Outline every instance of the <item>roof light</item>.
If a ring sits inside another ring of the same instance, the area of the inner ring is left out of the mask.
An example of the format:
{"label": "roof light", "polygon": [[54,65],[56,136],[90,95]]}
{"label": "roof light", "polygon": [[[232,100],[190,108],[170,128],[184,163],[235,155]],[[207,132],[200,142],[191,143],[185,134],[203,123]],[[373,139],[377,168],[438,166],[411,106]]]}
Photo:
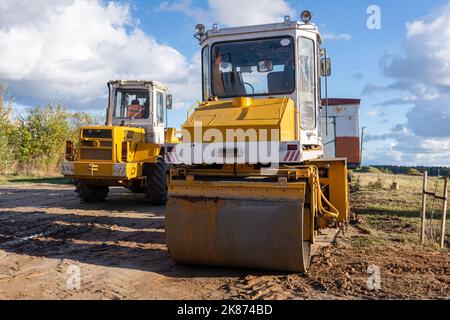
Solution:
{"label": "roof light", "polygon": [[213,33],[214,32],[218,32],[218,24],[216,23],[215,22],[212,26]]}
{"label": "roof light", "polygon": [[287,25],[291,24],[290,23],[290,17],[291,16],[288,15],[284,16],[284,23]]}
{"label": "roof light", "polygon": [[202,35],[205,33],[205,29],[206,30],[204,25],[202,24],[197,24],[195,28],[195,33],[198,35]]}
{"label": "roof light", "polygon": [[301,20],[306,24],[307,24],[311,21],[312,17],[312,15],[310,11],[306,10],[304,10],[301,14]]}
{"label": "roof light", "polygon": [[194,37],[201,42],[202,37],[205,35],[205,30],[206,32],[205,26],[202,24],[197,24],[195,28],[195,33]]}

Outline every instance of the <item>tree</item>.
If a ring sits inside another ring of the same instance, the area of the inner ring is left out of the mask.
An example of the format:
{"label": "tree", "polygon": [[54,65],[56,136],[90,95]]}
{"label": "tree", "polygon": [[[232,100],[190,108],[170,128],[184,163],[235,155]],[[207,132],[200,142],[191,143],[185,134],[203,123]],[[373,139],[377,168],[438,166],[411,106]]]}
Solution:
{"label": "tree", "polygon": [[410,168],[407,173],[409,175],[420,175],[419,169],[418,171],[416,168]]}
{"label": "tree", "polygon": [[[59,172],[59,163],[64,158],[65,152],[65,140],[77,141],[79,134],[79,127],[85,125],[92,123],[93,119],[89,114],[82,112],[70,112],[64,105],[50,103],[44,107],[38,106],[31,108],[25,115],[13,121],[12,114],[12,96],[6,93],[6,83],[0,83],[0,175],[15,174],[32,175],[37,174],[50,174]],[[7,103],[5,97],[9,98]]]}
{"label": "tree", "polygon": [[61,104],[57,105],[50,103],[42,108],[38,106],[30,109],[26,117],[21,119],[18,128],[18,160],[21,168],[25,174],[30,174],[30,171],[43,171],[46,173],[51,173],[56,172],[60,162],[64,156],[65,140],[77,140],[79,127],[88,123],[92,120],[87,113],[72,113],[65,107]]}
{"label": "tree", "polygon": [[5,103],[6,89],[6,83],[1,83],[0,86],[0,174],[5,174],[11,170],[11,166],[13,162],[15,153],[11,152],[12,147],[11,142],[12,133],[14,130],[14,128],[11,117],[12,111],[12,105],[11,100]]}

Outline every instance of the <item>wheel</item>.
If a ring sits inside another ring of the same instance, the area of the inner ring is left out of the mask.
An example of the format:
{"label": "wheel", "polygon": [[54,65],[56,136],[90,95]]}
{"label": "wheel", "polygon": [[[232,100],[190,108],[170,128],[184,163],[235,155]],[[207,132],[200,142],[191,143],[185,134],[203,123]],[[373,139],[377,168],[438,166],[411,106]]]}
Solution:
{"label": "wheel", "polygon": [[206,265],[297,272],[306,272],[310,266],[311,256],[311,242],[304,240],[304,232],[310,232],[311,228],[304,223],[308,221],[304,217],[304,204],[298,201],[248,199],[227,198],[226,194],[219,200],[214,197],[193,196],[186,193],[186,195],[172,194],[168,202],[165,214],[165,226],[166,242],[169,249],[171,258],[178,263],[193,265]]}
{"label": "wheel", "polygon": [[144,193],[146,192],[146,188],[144,187],[135,187],[133,186],[128,189],[134,193]]}
{"label": "wheel", "polygon": [[146,195],[146,199],[150,204],[157,205],[166,205],[168,196],[167,175],[167,165],[164,161],[163,157],[159,157],[155,163],[148,166],[147,175]]}
{"label": "wheel", "polygon": [[99,186],[87,183],[87,182],[82,181],[78,181],[77,183],[76,190],[78,197],[80,197],[82,201],[88,203],[97,202],[101,202],[105,200],[108,194],[109,190],[109,188],[104,186]]}
{"label": "wheel", "polygon": [[144,193],[146,192],[146,188],[145,186],[141,186],[140,181],[136,180],[134,180],[130,188],[128,189],[134,193]]}

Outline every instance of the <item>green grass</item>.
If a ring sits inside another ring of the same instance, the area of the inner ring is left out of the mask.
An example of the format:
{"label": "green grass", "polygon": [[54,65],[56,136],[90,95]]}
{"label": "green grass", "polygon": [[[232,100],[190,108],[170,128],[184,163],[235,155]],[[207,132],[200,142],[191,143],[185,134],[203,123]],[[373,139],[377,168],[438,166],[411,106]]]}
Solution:
{"label": "green grass", "polygon": [[1,176],[0,179],[0,184],[4,185],[7,184],[70,184],[70,179],[65,178],[60,176],[48,177],[37,177],[15,176]]}
{"label": "green grass", "polygon": [[[368,230],[353,240],[355,246],[371,246],[383,243],[398,244],[420,244],[419,238],[421,221],[420,217],[422,208],[422,177],[414,176],[385,174],[363,173],[355,173],[355,179],[359,177],[358,187],[352,195],[351,208],[360,218],[359,228],[363,231]],[[440,223],[443,201],[435,200],[433,205],[433,199],[429,196],[427,204],[427,230],[429,230],[431,211],[435,212],[431,226],[436,236],[440,234]],[[428,190],[435,192],[437,179],[433,177],[429,180]],[[437,189],[439,195],[443,195],[443,180],[439,180]],[[400,185],[400,190],[392,190],[391,186],[394,181]],[[446,233],[448,238],[450,234],[450,230],[446,229]],[[447,220],[450,220],[450,215],[447,213]]]}

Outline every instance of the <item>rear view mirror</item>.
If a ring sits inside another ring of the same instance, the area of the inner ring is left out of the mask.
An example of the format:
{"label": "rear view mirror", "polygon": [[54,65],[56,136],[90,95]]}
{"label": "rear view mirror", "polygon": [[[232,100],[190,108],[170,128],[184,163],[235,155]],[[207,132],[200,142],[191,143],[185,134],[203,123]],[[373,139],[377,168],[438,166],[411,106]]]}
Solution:
{"label": "rear view mirror", "polygon": [[172,109],[172,107],[173,99],[172,94],[167,94],[166,97],[166,108],[168,109]]}
{"label": "rear view mirror", "polygon": [[273,71],[273,64],[271,60],[261,60],[263,61],[259,61],[258,64],[257,68],[258,72],[263,73],[269,72]]}
{"label": "rear view mirror", "polygon": [[324,58],[322,59],[321,60],[321,76],[325,77],[325,76],[327,77],[331,75],[331,59],[329,58]]}
{"label": "rear view mirror", "polygon": [[233,66],[230,62],[226,62],[222,61],[220,64],[220,70],[222,73],[231,72],[233,71]]}

